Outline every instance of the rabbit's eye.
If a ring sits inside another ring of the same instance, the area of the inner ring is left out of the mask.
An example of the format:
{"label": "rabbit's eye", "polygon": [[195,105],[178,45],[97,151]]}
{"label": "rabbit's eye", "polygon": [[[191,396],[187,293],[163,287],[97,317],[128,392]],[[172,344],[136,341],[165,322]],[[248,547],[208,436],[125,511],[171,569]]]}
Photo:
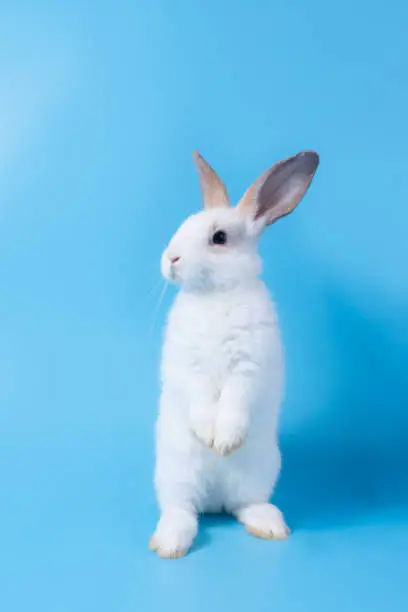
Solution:
{"label": "rabbit's eye", "polygon": [[213,234],[212,239],[212,244],[219,245],[225,245],[227,242],[227,236],[226,232],[222,230],[218,230]]}

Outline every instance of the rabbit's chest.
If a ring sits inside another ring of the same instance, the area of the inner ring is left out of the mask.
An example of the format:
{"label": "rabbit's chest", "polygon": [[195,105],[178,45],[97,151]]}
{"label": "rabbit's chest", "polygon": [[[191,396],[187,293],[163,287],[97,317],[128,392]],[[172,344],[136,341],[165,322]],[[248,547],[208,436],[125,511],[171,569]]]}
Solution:
{"label": "rabbit's chest", "polygon": [[177,304],[171,315],[168,328],[165,356],[168,362],[173,362],[183,366],[187,370],[202,370],[216,378],[222,378],[242,355],[251,355],[256,348],[256,342],[254,338],[254,330],[255,324],[252,310],[245,304],[230,301],[225,299],[210,301],[194,306],[190,304]]}

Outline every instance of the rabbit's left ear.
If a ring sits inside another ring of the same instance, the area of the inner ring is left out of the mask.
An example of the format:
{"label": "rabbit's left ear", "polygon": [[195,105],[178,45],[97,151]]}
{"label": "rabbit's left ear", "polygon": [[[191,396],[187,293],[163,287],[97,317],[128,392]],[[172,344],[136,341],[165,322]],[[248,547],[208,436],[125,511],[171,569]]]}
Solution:
{"label": "rabbit's left ear", "polygon": [[224,184],[218,175],[213,169],[196,150],[193,155],[194,161],[198,172],[199,178],[203,201],[203,205],[205,209],[209,209],[219,207],[229,207],[229,199],[226,188]]}
{"label": "rabbit's left ear", "polygon": [[319,164],[319,155],[312,151],[305,151],[277,163],[263,174],[247,191],[237,206],[239,211],[248,216],[262,228],[273,223],[280,218],[287,215],[294,210],[305,194],[310,185]]}

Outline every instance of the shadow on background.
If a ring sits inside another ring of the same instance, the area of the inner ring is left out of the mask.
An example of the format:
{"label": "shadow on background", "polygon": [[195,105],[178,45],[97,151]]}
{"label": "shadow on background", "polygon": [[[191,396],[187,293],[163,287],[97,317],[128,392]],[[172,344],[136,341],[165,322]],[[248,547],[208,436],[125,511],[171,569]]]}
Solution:
{"label": "shadow on background", "polygon": [[[367,308],[356,307],[346,295],[331,288],[321,294],[329,318],[329,332],[339,378],[338,390],[322,414],[303,429],[281,435],[281,447],[284,461],[282,475],[275,497],[276,503],[281,506],[293,528],[329,528],[336,525],[366,523],[375,516],[408,508],[408,352],[404,345],[408,323],[408,309],[398,310],[384,306],[384,298],[373,299]],[[313,397],[304,400],[313,404]],[[388,313],[383,318],[378,312]]]}

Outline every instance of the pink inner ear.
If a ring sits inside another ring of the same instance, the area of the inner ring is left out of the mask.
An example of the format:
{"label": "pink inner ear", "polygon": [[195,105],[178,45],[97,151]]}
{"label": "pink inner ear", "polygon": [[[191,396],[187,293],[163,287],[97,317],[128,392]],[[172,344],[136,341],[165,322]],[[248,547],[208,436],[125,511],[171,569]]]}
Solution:
{"label": "pink inner ear", "polygon": [[266,225],[270,224],[293,211],[303,197],[311,183],[319,162],[318,154],[307,151],[294,156],[280,162],[264,173],[247,191],[238,205],[238,209],[247,215],[253,216],[254,221],[263,220]]}

